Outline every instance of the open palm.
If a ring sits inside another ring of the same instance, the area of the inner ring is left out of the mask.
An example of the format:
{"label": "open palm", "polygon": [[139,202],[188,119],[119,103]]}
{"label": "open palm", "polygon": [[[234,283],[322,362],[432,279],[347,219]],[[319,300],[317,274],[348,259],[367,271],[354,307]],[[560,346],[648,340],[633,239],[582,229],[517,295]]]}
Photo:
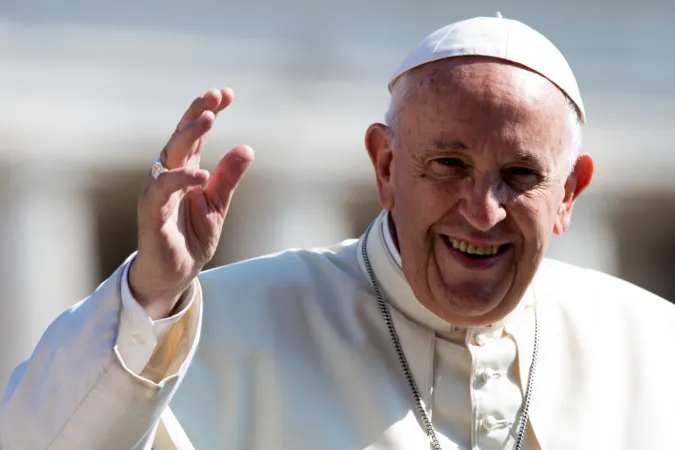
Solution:
{"label": "open palm", "polygon": [[162,151],[160,159],[168,170],[155,179],[150,177],[139,198],[138,207],[138,253],[130,268],[129,285],[136,299],[156,318],[168,315],[191,282],[214,255],[233,193],[253,159],[252,150],[246,146],[236,147],[222,158],[212,176],[200,167],[200,156],[205,144],[207,134],[214,124],[217,114],[232,102],[233,94],[230,89],[212,90],[194,100],[180,121],[172,137]]}

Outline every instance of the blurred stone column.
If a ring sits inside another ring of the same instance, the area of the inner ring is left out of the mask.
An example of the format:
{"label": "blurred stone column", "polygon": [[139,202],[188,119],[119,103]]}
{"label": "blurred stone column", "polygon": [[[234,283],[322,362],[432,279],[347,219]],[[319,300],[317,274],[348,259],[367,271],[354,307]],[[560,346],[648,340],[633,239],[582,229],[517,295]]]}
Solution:
{"label": "blurred stone column", "polygon": [[87,296],[96,285],[97,261],[93,244],[94,231],[86,183],[76,172],[52,166],[39,167],[23,165],[4,169],[0,183],[3,188],[0,192],[0,276],[0,303],[3,312],[0,321],[0,383],[4,389],[12,369],[28,356],[48,325],[61,311]]}
{"label": "blurred stone column", "polygon": [[352,227],[351,218],[343,208],[340,189],[333,183],[328,180],[286,179],[273,179],[262,176],[248,176],[237,191],[225,224],[217,256],[214,260],[214,265],[228,263],[292,248],[307,248],[330,245],[352,237]]}

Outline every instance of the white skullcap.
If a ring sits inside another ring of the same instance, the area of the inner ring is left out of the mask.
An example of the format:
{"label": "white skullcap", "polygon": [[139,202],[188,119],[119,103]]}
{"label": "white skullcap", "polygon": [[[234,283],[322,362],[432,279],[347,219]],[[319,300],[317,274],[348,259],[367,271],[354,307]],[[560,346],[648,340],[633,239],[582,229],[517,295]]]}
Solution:
{"label": "white skullcap", "polygon": [[574,74],[560,51],[543,35],[521,22],[502,18],[498,12],[496,17],[478,17],[457,22],[446,26],[430,34],[410,52],[390,79],[389,86],[390,91],[397,78],[409,70],[427,63],[447,58],[461,56],[483,56],[497,58],[519,64],[545,77],[560,88],[578,108],[581,122],[585,124],[586,118],[585,110]]}

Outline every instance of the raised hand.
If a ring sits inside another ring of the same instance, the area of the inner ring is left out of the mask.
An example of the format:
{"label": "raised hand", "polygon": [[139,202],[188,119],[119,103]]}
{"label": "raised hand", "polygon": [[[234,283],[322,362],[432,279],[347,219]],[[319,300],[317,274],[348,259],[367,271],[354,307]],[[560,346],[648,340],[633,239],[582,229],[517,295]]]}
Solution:
{"label": "raised hand", "polygon": [[129,285],[134,296],[155,320],[171,315],[176,304],[191,282],[214,255],[231,199],[235,189],[253,160],[253,151],[247,146],[236,147],[223,157],[212,175],[200,168],[200,156],[205,144],[207,134],[214,124],[217,114],[233,101],[233,92],[229,89],[210,91],[195,99],[183,116],[170,139],[160,154],[160,159],[166,170],[156,178],[150,176],[138,200],[138,253],[129,270]]}

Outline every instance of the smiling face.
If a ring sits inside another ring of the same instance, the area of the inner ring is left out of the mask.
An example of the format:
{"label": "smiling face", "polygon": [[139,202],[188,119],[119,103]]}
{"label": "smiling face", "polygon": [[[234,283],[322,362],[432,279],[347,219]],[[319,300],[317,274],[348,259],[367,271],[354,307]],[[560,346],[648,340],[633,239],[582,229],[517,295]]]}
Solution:
{"label": "smiling face", "polygon": [[414,70],[393,89],[399,103],[394,122],[390,128],[377,124],[370,127],[366,137],[366,143],[377,174],[379,196],[383,208],[391,211],[405,274],[418,300],[437,315],[456,325],[481,326],[500,320],[515,308],[535,274],[554,232],[561,233],[567,229],[574,200],[590,181],[593,161],[586,155],[579,156],[573,173],[568,177],[571,142],[570,111],[565,97],[559,89],[540,75],[510,64],[474,57],[442,60]]}

